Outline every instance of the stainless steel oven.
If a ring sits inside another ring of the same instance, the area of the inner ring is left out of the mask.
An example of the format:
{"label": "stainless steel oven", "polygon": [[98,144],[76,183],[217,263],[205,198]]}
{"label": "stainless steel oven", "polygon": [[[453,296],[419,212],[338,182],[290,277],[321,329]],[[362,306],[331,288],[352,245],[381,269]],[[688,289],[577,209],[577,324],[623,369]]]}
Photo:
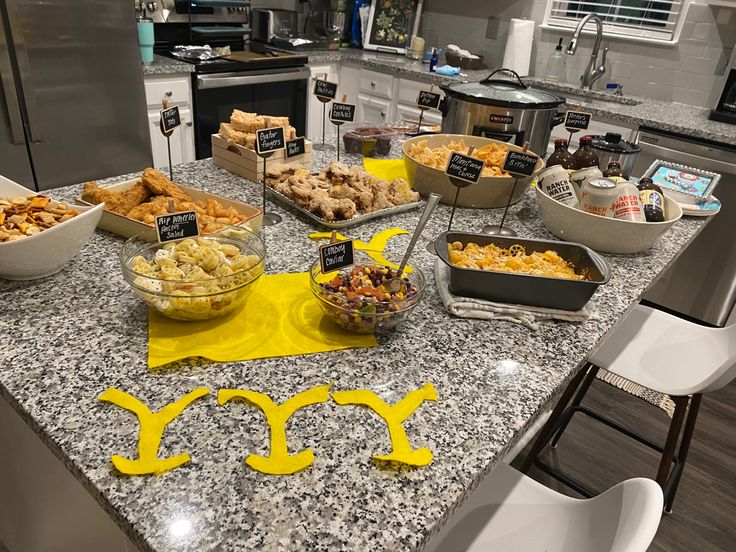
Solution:
{"label": "stainless steel oven", "polygon": [[307,67],[294,67],[277,69],[227,73],[193,74],[194,103],[196,112],[195,124],[196,154],[198,159],[211,157],[211,134],[218,132],[220,122],[227,122],[233,109],[273,116],[288,116],[298,135],[303,136],[306,130],[306,112],[308,81],[311,73]]}

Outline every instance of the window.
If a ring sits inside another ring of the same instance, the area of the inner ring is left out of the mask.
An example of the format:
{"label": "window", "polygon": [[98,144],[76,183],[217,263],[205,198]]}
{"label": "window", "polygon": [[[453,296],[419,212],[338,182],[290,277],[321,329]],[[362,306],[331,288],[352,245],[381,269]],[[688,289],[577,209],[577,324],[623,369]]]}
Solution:
{"label": "window", "polygon": [[597,13],[604,23],[604,33],[609,35],[633,37],[650,41],[676,42],[684,15],[688,0],[596,0],[582,1],[548,0],[545,21],[546,26],[556,28],[574,28],[581,19],[590,13]]}

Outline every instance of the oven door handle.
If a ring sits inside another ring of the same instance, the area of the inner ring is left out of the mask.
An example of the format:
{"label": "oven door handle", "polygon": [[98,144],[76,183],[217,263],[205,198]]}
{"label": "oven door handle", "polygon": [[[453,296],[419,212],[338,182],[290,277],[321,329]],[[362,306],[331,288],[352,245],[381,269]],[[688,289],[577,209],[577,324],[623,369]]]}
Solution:
{"label": "oven door handle", "polygon": [[203,89],[222,88],[240,86],[309,79],[311,72],[306,68],[295,71],[281,72],[276,72],[264,74],[253,74],[245,75],[237,74],[233,76],[212,76],[206,75],[197,77],[197,89]]}

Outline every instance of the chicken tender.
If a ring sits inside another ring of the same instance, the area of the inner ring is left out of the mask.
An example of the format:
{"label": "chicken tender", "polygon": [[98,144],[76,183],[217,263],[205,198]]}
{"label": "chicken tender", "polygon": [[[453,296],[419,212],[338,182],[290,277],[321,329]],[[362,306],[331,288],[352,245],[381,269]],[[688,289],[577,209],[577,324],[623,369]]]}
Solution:
{"label": "chicken tender", "polygon": [[152,168],[148,168],[143,171],[142,183],[150,190],[152,195],[157,196],[163,196],[175,198],[184,201],[191,201],[191,198],[186,194],[175,184],[162,175],[161,173]]}
{"label": "chicken tender", "polygon": [[82,194],[83,199],[93,204],[105,203],[105,209],[125,216],[132,209],[148,200],[151,195],[150,190],[140,182],[129,189],[121,192],[107,190],[98,186],[95,182],[87,182],[84,186],[84,190]]}

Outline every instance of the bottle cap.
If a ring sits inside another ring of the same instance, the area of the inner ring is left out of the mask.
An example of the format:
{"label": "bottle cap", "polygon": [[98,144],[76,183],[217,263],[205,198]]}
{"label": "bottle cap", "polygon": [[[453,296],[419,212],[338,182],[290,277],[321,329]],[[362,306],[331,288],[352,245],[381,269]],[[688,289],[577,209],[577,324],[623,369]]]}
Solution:
{"label": "bottle cap", "polygon": [[565,146],[566,148],[568,144],[568,140],[564,138],[558,138],[554,140],[555,147],[561,146]]}

